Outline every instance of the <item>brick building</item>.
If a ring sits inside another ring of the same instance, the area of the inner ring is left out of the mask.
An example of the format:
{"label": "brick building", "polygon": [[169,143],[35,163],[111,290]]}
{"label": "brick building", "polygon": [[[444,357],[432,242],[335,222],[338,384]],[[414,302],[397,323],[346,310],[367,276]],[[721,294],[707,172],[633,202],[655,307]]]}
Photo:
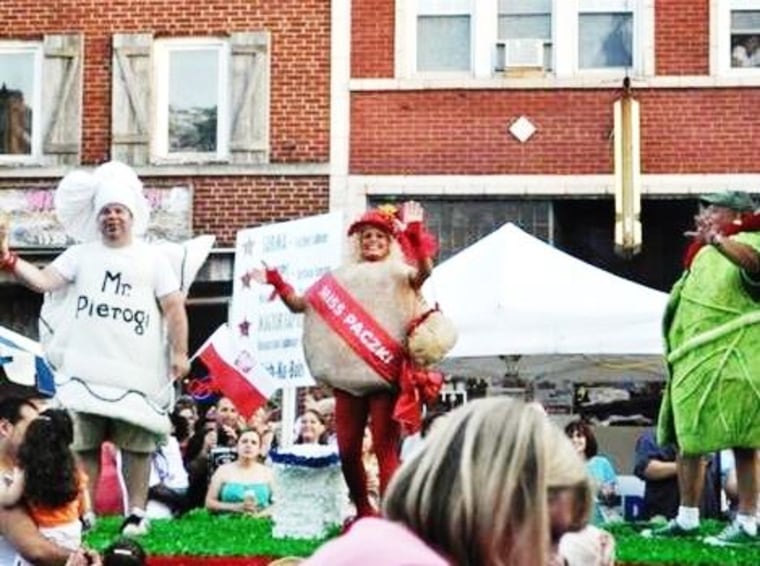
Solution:
{"label": "brick building", "polygon": [[[71,166],[92,166],[112,157],[132,163],[160,204],[177,187],[192,197],[188,213],[176,219],[176,232],[216,234],[218,245],[191,296],[191,323],[196,341],[224,319],[231,272],[230,247],[239,228],[337,209],[352,215],[368,203],[413,197],[426,203],[447,255],[509,220],[600,267],[665,290],[676,277],[697,194],[718,189],[760,189],[760,121],[753,109],[760,100],[760,50],[753,61],[760,33],[760,0],[355,0],[351,1],[285,0],[274,2],[244,0],[56,1],[8,0],[0,4],[0,83],[29,97],[24,138],[10,136],[0,151],[0,200],[17,203],[30,217],[23,256],[47,261],[62,249],[35,214],[49,209],[49,190]],[[642,252],[626,259],[615,255],[613,241],[615,176],[613,103],[621,98],[626,76],[640,111]],[[5,280],[0,289],[4,307],[0,322],[28,331],[39,299]],[[0,106],[0,128],[10,131]]]}
{"label": "brick building", "polygon": [[[691,225],[697,193],[729,189],[760,190],[759,117],[753,110],[760,101],[760,62],[750,59],[760,33],[760,2],[753,0],[354,0],[352,7],[351,95],[349,193],[379,201],[389,196],[420,198],[433,209],[445,250],[458,249],[509,219],[574,255],[616,273],[666,291],[677,276],[685,241],[681,233]],[[632,96],[639,102],[643,252],[626,260],[615,255],[613,241],[615,169],[613,103],[621,97],[624,77],[630,78]],[[517,124],[534,130],[528,139],[518,140],[523,131],[509,132]],[[747,43],[743,61],[737,57]]]}

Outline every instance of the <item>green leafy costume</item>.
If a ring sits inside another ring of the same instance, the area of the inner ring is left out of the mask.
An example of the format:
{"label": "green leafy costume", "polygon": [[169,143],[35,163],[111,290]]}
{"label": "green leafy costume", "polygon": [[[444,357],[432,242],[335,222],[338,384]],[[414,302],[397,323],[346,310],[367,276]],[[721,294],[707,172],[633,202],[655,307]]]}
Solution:
{"label": "green leafy costume", "polygon": [[[664,320],[664,329],[669,377],[658,420],[658,443],[676,443],[684,454],[700,454],[733,447],[760,448],[760,281],[754,283],[748,275],[712,246],[704,246],[696,255],[690,267],[673,287]],[[742,232],[731,237],[760,251],[760,232]]]}

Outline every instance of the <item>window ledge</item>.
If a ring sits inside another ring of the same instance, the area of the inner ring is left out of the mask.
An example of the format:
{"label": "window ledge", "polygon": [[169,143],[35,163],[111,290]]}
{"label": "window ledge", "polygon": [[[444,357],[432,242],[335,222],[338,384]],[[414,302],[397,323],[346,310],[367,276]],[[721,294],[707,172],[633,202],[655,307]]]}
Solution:
{"label": "window ledge", "polygon": [[[487,78],[416,78],[394,79],[351,79],[350,84],[351,92],[374,91],[450,90],[519,90],[542,89],[621,89],[623,76],[606,75],[602,76],[594,74],[586,77],[582,76],[567,78],[558,78],[553,76],[522,78],[510,78],[499,76]],[[740,74],[719,76],[699,75],[641,77],[631,76],[632,88],[735,88],[760,86],[760,69],[755,73],[751,74],[744,72]]]}
{"label": "window ledge", "polygon": [[[284,163],[280,164],[252,165],[208,164],[188,165],[190,164],[160,166],[156,165],[134,167],[137,174],[142,177],[171,177],[220,176],[318,176],[329,175],[329,163],[304,163],[300,164]],[[42,166],[4,167],[0,164],[0,179],[7,178],[60,178],[75,167],[46,167]],[[87,170],[93,166],[83,166]]]}

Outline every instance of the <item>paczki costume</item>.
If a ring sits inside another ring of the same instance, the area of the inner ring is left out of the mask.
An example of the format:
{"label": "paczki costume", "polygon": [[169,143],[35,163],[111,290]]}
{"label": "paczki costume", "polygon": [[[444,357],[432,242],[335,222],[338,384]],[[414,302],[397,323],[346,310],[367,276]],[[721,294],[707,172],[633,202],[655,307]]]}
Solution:
{"label": "paczki costume", "polygon": [[[440,376],[433,376],[415,365],[407,350],[407,335],[414,320],[428,310],[422,301],[415,279],[420,265],[434,255],[437,248],[434,240],[418,221],[402,229],[392,209],[377,209],[366,213],[348,229],[357,257],[316,282],[305,294],[303,349],[312,375],[319,381],[332,387],[336,401],[335,410],[336,433],[344,476],[359,516],[375,514],[368,497],[366,472],[362,458],[362,442],[368,419],[379,467],[380,489],[383,493],[399,463],[399,448],[402,425],[412,429],[418,426],[421,401],[434,399],[440,386]],[[389,253],[383,258],[373,261],[363,259],[359,251],[361,231],[367,227],[377,228],[389,236]],[[426,337],[429,356],[419,355],[427,362],[438,361],[453,345],[457,335],[451,329],[436,340]],[[274,285],[278,294],[283,298],[293,291],[274,270],[267,270],[267,282]]]}

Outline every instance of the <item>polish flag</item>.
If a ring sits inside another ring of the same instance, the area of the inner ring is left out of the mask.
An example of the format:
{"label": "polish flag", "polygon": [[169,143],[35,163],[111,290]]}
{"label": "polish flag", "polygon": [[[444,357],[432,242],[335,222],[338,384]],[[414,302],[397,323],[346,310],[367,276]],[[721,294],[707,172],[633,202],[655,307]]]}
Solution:
{"label": "polish flag", "polygon": [[251,353],[246,350],[239,350],[236,346],[231,332],[226,324],[222,324],[199,349],[193,357],[197,357],[207,369],[213,385],[225,396],[232,400],[241,415],[248,418],[272,396],[278,387],[277,382],[264,367],[258,364]]}

